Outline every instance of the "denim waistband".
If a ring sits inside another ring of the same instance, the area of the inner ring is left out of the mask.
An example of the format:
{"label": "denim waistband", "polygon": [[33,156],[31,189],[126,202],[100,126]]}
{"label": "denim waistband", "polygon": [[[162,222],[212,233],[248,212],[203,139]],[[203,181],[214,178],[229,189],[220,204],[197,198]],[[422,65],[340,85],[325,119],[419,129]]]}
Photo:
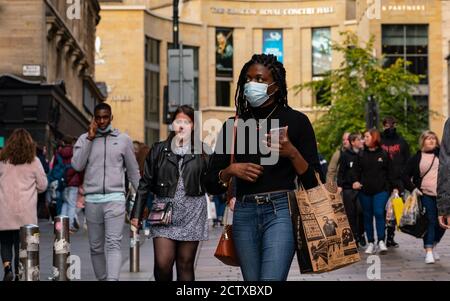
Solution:
{"label": "denim waistband", "polygon": [[237,198],[237,202],[255,203],[258,205],[270,203],[276,200],[285,196],[287,197],[287,194],[291,191],[289,190],[284,190],[286,191],[281,191],[264,193],[258,194],[244,195],[240,197]]}

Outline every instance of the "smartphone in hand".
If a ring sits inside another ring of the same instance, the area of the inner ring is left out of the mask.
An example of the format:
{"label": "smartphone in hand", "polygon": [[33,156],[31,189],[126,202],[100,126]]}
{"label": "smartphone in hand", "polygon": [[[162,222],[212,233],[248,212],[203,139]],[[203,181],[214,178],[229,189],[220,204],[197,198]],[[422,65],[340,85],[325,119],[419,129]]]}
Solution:
{"label": "smartphone in hand", "polygon": [[267,137],[271,139],[268,141],[275,143],[279,143],[279,141],[285,139],[287,132],[287,127],[281,127],[277,128],[274,128],[270,130],[270,135],[271,136]]}

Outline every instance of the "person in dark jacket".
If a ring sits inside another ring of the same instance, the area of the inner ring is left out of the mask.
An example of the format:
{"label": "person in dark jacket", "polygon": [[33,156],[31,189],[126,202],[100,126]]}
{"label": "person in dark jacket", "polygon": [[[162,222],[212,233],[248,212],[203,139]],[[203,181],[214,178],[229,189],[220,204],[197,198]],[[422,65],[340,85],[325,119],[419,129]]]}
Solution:
{"label": "person in dark jacket", "polygon": [[438,180],[437,189],[437,202],[439,221],[440,226],[445,229],[450,229],[450,118],[448,118],[445,124],[443,134],[442,141],[440,149],[439,158]]}
{"label": "person in dark jacket", "polygon": [[139,226],[149,193],[154,193],[154,203],[173,203],[172,223],[165,225],[151,225],[150,234],[153,238],[154,252],[154,273],[156,281],[171,281],[174,262],[176,263],[177,281],[195,281],[194,268],[195,255],[200,241],[208,240],[207,206],[206,191],[203,185],[205,175],[207,168],[210,152],[202,142],[197,143],[194,133],[194,111],[191,107],[184,105],[175,110],[172,122],[173,131],[165,141],[154,143],[145,161],[144,174],[139,183],[136,200],[131,216],[131,222],[135,227]]}
{"label": "person in dark jacket", "polygon": [[[409,159],[410,155],[409,145],[402,136],[397,133],[396,124],[396,118],[389,116],[383,119],[384,132],[381,135],[381,146],[388,154],[391,161],[391,165],[392,193],[402,195],[404,190],[402,178],[402,173]],[[386,243],[387,247],[399,247],[399,244],[394,240],[395,230],[395,225],[388,225],[387,230],[387,239]]]}
{"label": "person in dark jacket", "polygon": [[362,210],[358,197],[358,190],[354,190],[352,187],[353,181],[352,176],[352,172],[356,164],[355,164],[358,159],[358,155],[363,148],[363,143],[361,133],[353,133],[348,136],[350,147],[343,152],[340,158],[337,179],[338,191],[343,193],[342,194],[344,205],[350,226],[358,244],[362,246],[366,246],[366,241],[364,235],[364,226]]}
{"label": "person in dark jacket", "polygon": [[366,250],[367,255],[374,253],[376,249],[375,244],[373,222],[375,216],[378,244],[378,248],[381,253],[385,253],[387,249],[385,242],[385,209],[391,187],[390,174],[390,163],[388,155],[381,147],[380,142],[380,132],[374,128],[365,132],[364,136],[365,142],[365,150],[358,156],[353,173],[353,181],[352,188],[356,190],[360,190],[359,197],[364,213],[364,226],[369,244]]}
{"label": "person in dark jacket", "polygon": [[445,230],[439,226],[436,201],[437,189],[438,168],[439,164],[439,141],[437,135],[431,131],[425,131],[420,137],[419,141],[420,149],[408,162],[404,171],[403,176],[404,187],[411,192],[415,191],[421,198],[422,204],[425,208],[429,223],[427,231],[423,239],[424,243],[424,248],[426,252],[425,262],[431,264],[440,259],[434,248],[440,241],[445,232]]}

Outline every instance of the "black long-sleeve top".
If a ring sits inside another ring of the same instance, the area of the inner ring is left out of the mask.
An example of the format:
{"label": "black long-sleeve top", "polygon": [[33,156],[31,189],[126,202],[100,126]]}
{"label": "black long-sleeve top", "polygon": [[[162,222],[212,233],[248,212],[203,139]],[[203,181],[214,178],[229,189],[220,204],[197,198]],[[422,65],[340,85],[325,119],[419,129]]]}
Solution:
{"label": "black long-sleeve top", "polygon": [[381,146],[387,153],[389,157],[391,165],[391,176],[393,188],[398,188],[402,193],[404,189],[402,178],[402,173],[410,157],[410,152],[408,144],[403,137],[396,133],[389,135],[383,132],[381,135]]}
{"label": "black long-sleeve top", "polygon": [[344,189],[352,189],[353,179],[352,174],[353,170],[356,166],[356,162],[358,159],[358,153],[356,153],[351,149],[347,149],[349,150],[342,151],[339,161],[339,165],[337,179],[337,183],[338,187],[342,187]]}
{"label": "black long-sleeve top", "polygon": [[[276,104],[263,108],[252,109],[252,112],[245,113],[239,118],[238,123],[247,122],[252,119],[263,119],[273,111],[272,115],[267,120],[267,131],[253,129],[247,128],[245,142],[238,131],[235,147],[235,163],[253,163],[262,165],[264,169],[263,174],[259,177],[255,183],[236,178],[236,196],[239,197],[245,195],[275,191],[284,190],[291,190],[296,188],[295,179],[298,178],[306,189],[316,186],[317,182],[314,171],[315,171],[321,176],[322,182],[324,179],[319,162],[315,135],[312,126],[306,115],[291,108],[280,105],[273,112]],[[279,120],[279,127],[283,127],[288,126],[288,136],[293,145],[297,148],[304,159],[308,162],[309,166],[308,170],[302,175],[297,175],[295,168],[289,158],[279,157],[277,164],[261,164],[261,159],[270,155],[262,155],[258,148],[257,153],[250,151],[249,140],[258,141],[265,139],[264,134],[268,133],[271,128],[274,128],[273,123],[274,118]],[[210,164],[207,173],[205,186],[208,192],[212,194],[217,194],[224,193],[227,189],[220,184],[218,176],[220,170],[227,168],[230,164],[231,142],[233,134],[233,130],[232,126],[234,118],[227,120],[230,126],[226,126],[227,122],[225,122],[219,135],[214,153],[211,158]],[[245,152],[240,153],[238,149],[245,149]]]}
{"label": "black long-sleeve top", "polygon": [[361,191],[368,195],[373,195],[385,191],[389,193],[392,188],[392,178],[391,180],[392,170],[391,163],[388,154],[380,147],[378,147],[374,150],[370,150],[366,147],[363,151],[359,153],[355,166],[352,171],[353,177],[353,182],[359,181],[363,185]]}

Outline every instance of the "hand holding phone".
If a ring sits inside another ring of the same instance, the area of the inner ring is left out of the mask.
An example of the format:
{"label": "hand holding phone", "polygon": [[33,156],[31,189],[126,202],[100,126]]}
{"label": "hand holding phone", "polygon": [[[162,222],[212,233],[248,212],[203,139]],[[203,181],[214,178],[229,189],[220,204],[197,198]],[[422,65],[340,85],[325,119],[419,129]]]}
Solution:
{"label": "hand holding phone", "polygon": [[89,140],[93,140],[95,138],[98,126],[94,118],[93,118],[89,127],[88,132],[88,138]]}
{"label": "hand holding phone", "polygon": [[282,141],[286,138],[287,128],[288,127],[281,127],[277,128],[274,128],[270,130],[270,134],[267,137],[268,142],[269,146],[271,143],[277,144],[281,141]]}

